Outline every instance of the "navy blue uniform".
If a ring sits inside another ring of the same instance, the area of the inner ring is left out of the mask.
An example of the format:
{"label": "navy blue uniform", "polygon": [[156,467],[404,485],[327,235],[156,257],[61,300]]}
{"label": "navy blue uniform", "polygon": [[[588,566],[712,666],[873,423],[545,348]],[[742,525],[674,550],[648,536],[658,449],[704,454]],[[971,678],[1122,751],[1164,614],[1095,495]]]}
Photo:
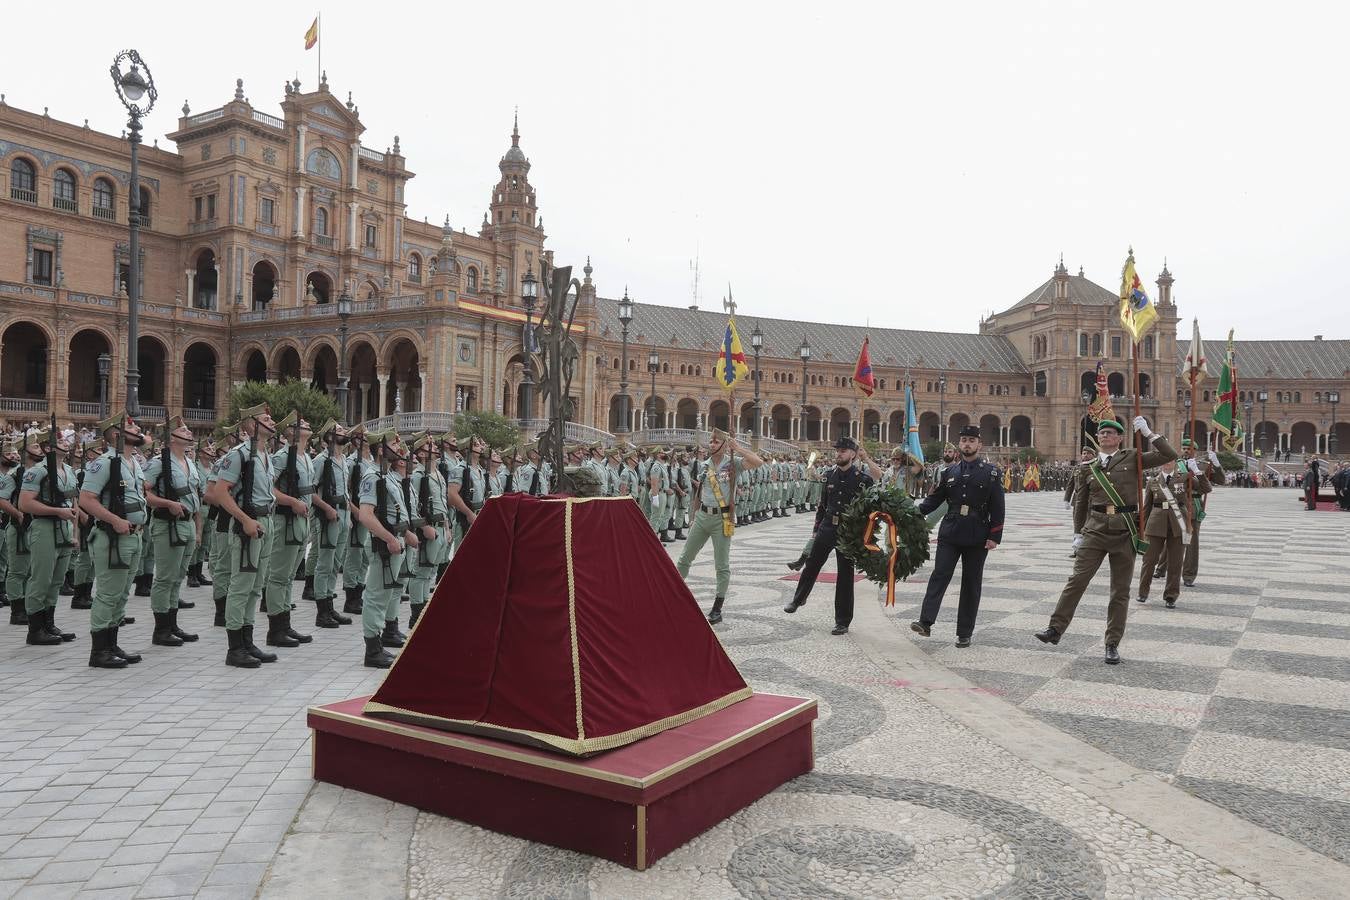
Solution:
{"label": "navy blue uniform", "polygon": [[919,504],[920,511],[927,515],[945,501],[948,509],[940,524],[933,572],[929,579],[919,622],[930,628],[935,621],[958,560],[962,563],[962,579],[957,622],[957,636],[964,639],[972,634],[978,610],[986,554],[985,541],[1001,542],[1004,520],[1004,495],[1001,472],[996,466],[980,460],[969,462],[963,461],[947,468],[932,493]]}
{"label": "navy blue uniform", "polygon": [[[831,468],[824,480],[821,502],[817,510],[811,551],[803,568],[789,611],[804,605],[810,594],[820,570],[831,552],[836,550],[838,524],[842,514],[858,493],[873,483],[873,478],[856,462],[847,469]],[[850,625],[854,610],[854,565],[851,559],[836,551],[837,573],[835,595],[835,609],[836,625],[845,629]]]}

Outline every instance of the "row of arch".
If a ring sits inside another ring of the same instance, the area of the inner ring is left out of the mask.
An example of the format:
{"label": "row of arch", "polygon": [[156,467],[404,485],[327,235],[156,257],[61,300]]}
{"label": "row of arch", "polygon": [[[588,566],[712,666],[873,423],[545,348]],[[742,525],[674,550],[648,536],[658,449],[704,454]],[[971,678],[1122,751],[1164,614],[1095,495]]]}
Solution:
{"label": "row of arch", "polygon": [[[10,160],[10,199],[35,204],[39,198],[39,167],[36,160],[17,154]],[[51,170],[51,204],[54,208],[74,213],[79,213],[79,174],[69,166],[58,164]],[[106,175],[97,175],[92,178],[90,214],[99,219],[114,220],[117,192],[114,178]],[[151,193],[147,185],[140,185],[141,215],[148,220],[151,212]]]}

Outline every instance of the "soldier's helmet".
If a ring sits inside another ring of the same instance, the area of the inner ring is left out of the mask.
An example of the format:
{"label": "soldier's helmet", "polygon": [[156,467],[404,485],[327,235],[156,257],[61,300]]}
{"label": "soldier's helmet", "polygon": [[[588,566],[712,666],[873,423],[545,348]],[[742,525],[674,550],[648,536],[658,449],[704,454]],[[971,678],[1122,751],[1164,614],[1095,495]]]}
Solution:
{"label": "soldier's helmet", "polygon": [[577,467],[569,467],[565,470],[571,479],[576,497],[592,497],[603,496],[604,490],[599,475],[592,467],[579,466]]}

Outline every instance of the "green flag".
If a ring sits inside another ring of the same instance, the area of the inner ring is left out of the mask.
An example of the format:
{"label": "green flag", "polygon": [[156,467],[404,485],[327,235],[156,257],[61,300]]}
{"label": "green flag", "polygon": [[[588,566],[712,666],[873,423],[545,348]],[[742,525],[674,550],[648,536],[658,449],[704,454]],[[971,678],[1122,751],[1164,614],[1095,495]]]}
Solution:
{"label": "green flag", "polygon": [[1243,435],[1237,401],[1237,376],[1233,345],[1233,332],[1230,328],[1227,346],[1221,372],[1217,395],[1218,401],[1214,409],[1211,421],[1213,427],[1223,435],[1223,447],[1230,452],[1234,452],[1242,445]]}

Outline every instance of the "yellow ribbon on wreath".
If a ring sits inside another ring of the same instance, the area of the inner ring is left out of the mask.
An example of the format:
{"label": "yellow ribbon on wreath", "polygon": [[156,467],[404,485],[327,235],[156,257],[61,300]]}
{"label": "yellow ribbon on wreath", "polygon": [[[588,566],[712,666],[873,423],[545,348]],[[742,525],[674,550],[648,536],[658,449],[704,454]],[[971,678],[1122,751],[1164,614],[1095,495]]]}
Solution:
{"label": "yellow ribbon on wreath", "polygon": [[895,522],[889,514],[879,511],[870,512],[866,525],[864,546],[865,550],[877,552],[885,552],[876,542],[874,537],[876,525],[879,520],[886,524],[886,542],[889,553],[888,560],[888,573],[887,594],[885,605],[889,607],[895,606],[895,566],[898,553],[898,547]]}

